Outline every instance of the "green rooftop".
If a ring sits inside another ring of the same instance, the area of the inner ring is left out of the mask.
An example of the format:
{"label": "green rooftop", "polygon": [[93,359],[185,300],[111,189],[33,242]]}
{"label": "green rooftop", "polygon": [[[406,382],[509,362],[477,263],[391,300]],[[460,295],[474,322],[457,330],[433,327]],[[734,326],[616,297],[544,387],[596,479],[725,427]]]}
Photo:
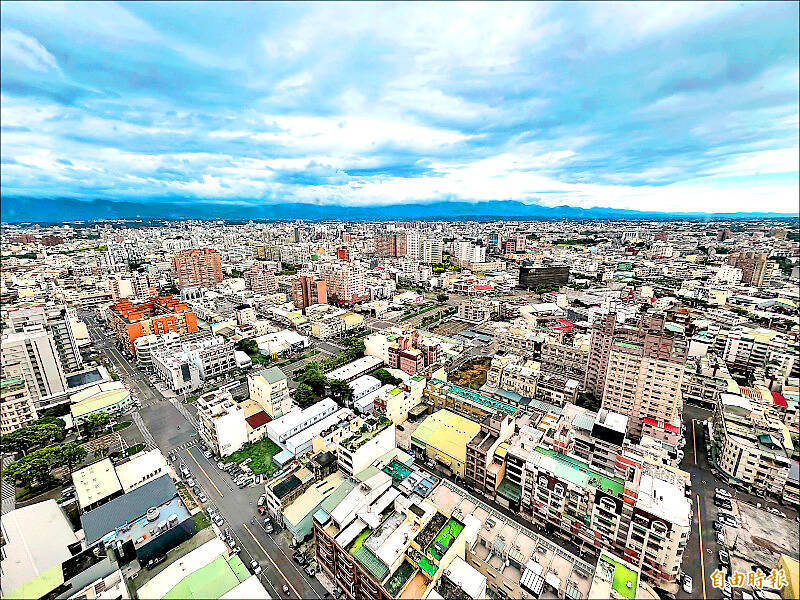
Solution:
{"label": "green rooftop", "polygon": [[10,377],[0,381],[0,393],[10,393],[18,390],[24,388],[25,384],[24,378],[20,377]]}
{"label": "green rooftop", "polygon": [[185,577],[164,596],[164,600],[181,599],[193,600],[206,599],[217,599],[230,591],[250,576],[249,572],[238,556],[232,556],[229,561],[222,555],[206,566],[191,573]]}
{"label": "green rooftop", "polygon": [[362,545],[353,555],[356,560],[379,582],[382,581],[388,572],[389,568],[367,548]]}
{"label": "green rooftop", "polygon": [[432,383],[446,387],[449,393],[459,396],[492,409],[501,411],[511,415],[516,414],[517,410],[514,406],[504,403],[470,389],[455,385],[436,379],[432,379],[431,382]]}
{"label": "green rooftop", "polygon": [[[624,482],[622,478],[608,476],[588,466],[588,464],[573,457],[561,454],[550,449],[539,447],[534,449],[541,454],[552,457],[566,468],[558,474],[578,484],[585,484],[602,490],[617,497],[621,497],[624,491]],[[582,476],[574,477],[578,473],[583,474]]]}
{"label": "green rooftop", "polygon": [[437,548],[437,544],[443,547],[446,551],[464,528],[464,524],[457,520],[451,517],[442,529],[436,536],[426,550],[426,554],[430,554],[437,560],[441,560],[443,556]]}
{"label": "green rooftop", "polygon": [[265,378],[269,384],[274,384],[286,379],[286,375],[285,375],[280,368],[274,366],[260,370],[257,375]]}
{"label": "green rooftop", "polygon": [[[602,555],[601,559],[613,565],[614,569],[612,584],[612,588],[625,598],[629,600],[635,600],[637,589],[638,591],[638,574],[620,562],[616,561],[606,555]],[[627,586],[630,582],[630,587]]]}

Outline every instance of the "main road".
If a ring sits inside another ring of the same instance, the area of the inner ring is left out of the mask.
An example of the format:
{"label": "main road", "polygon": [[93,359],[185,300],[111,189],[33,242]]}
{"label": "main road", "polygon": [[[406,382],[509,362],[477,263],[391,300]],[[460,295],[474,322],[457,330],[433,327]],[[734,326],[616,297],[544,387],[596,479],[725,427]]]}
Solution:
{"label": "main road", "polygon": [[[95,348],[106,353],[113,365],[118,368],[121,379],[135,390],[144,405],[138,411],[137,425],[144,428],[143,434],[146,439],[152,440],[165,456],[174,451],[191,472],[196,482],[203,490],[209,501],[219,512],[225,521],[223,527],[231,530],[249,561],[255,559],[263,569],[260,579],[274,598],[302,598],[321,599],[326,591],[316,578],[310,577],[291,559],[291,551],[283,538],[266,534],[263,527],[263,518],[259,520],[256,509],[257,499],[263,490],[258,486],[240,489],[232,483],[228,475],[217,468],[216,463],[206,458],[197,446],[197,432],[192,423],[150,383],[149,379],[137,369],[100,328],[92,316],[84,313]],[[284,584],[290,592],[283,593]]]}

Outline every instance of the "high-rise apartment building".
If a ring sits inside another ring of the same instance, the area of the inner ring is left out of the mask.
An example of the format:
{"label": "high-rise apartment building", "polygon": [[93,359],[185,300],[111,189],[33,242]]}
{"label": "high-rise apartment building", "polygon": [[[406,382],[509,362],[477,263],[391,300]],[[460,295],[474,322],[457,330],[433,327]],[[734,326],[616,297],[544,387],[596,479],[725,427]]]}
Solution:
{"label": "high-rise apartment building", "polygon": [[728,265],[738,268],[742,271],[742,284],[749,285],[755,287],[760,287],[763,283],[766,270],[767,255],[763,253],[749,252],[735,252],[728,255],[726,261]]}
{"label": "high-rise apartment building", "polygon": [[407,250],[407,241],[405,232],[399,232],[393,231],[376,235],[375,240],[375,250],[378,255],[384,257],[401,257],[406,256]]}
{"label": "high-rise apartment building", "polygon": [[196,249],[180,251],[172,260],[172,267],[178,279],[178,288],[199,286],[200,287],[212,287],[218,284],[223,278],[220,256],[216,251],[208,248]]}
{"label": "high-rise apartment building", "polygon": [[638,328],[617,327],[615,312],[598,319],[593,330],[585,387],[602,399],[602,408],[624,415],[628,417],[628,434],[635,438],[641,437],[643,420],[648,418],[673,424],[682,405],[681,389],[688,348],[685,338],[682,334],[666,328],[663,316],[642,315]]}
{"label": "high-rise apartment building", "polygon": [[152,334],[159,334],[175,331],[182,335],[199,331],[196,315],[188,309],[188,305],[174,296],[152,298],[146,302],[134,304],[129,299],[124,299],[108,308],[108,317],[110,326],[114,331],[119,343],[135,356],[136,352],[135,341],[142,336]]}
{"label": "high-rise apartment building", "polygon": [[3,375],[0,379],[0,435],[5,435],[25,426],[37,418],[37,413],[24,378],[21,364],[14,364],[4,369]]}
{"label": "high-rise apartment building", "polygon": [[326,282],[328,299],[331,303],[348,305],[369,300],[369,295],[366,289],[364,268],[360,264],[353,262],[331,261],[321,264],[320,269],[320,277]]}
{"label": "high-rise apartment building", "polygon": [[10,331],[16,333],[43,328],[51,333],[64,371],[68,373],[80,369],[83,363],[73,331],[72,320],[76,315],[74,310],[62,305],[55,306],[39,306],[21,309],[11,309],[6,314],[6,321]]}
{"label": "high-rise apartment building", "polygon": [[292,299],[295,306],[300,309],[304,309],[315,304],[327,304],[328,300],[326,280],[317,279],[312,275],[301,275],[292,282]]}
{"label": "high-rise apartment building", "polygon": [[256,265],[244,273],[245,284],[247,289],[260,294],[267,294],[274,293],[277,289],[274,271]]}
{"label": "high-rise apartment building", "polygon": [[460,241],[454,244],[454,259],[463,263],[480,263],[486,261],[486,247],[469,241]]}
{"label": "high-rise apartment building", "polygon": [[7,334],[0,343],[0,355],[2,359],[2,366],[4,375],[7,368],[13,365],[19,365],[19,372],[26,382],[28,390],[36,405],[39,399],[66,392],[66,382],[62,365],[53,335],[42,327],[38,329],[29,329],[23,332]]}

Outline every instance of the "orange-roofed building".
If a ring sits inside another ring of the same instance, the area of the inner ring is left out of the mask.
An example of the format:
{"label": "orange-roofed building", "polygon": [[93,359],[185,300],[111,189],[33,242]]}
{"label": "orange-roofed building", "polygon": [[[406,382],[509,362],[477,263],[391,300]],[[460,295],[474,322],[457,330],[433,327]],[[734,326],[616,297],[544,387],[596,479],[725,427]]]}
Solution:
{"label": "orange-roofed building", "polygon": [[135,340],[142,336],[152,334],[161,334],[174,331],[181,335],[197,332],[199,329],[196,315],[188,309],[188,305],[172,295],[164,297],[155,297],[143,303],[133,303],[128,299],[123,299],[119,302],[110,306],[108,312],[110,324],[119,342],[128,348],[131,354],[135,355]]}

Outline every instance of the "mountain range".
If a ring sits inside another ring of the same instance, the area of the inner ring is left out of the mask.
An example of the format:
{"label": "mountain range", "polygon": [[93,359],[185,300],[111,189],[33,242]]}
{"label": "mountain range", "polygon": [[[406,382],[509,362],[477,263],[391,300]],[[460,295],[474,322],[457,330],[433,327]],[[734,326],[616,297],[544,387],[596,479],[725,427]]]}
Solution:
{"label": "mountain range", "polygon": [[488,220],[619,219],[663,219],[686,218],[703,220],[765,218],[797,218],[796,214],[752,212],[744,213],[674,213],[603,208],[581,208],[564,205],[552,207],[515,201],[493,201],[474,203],[459,201],[440,201],[428,203],[358,206],[348,206],[332,204],[284,203],[261,204],[227,203],[164,199],[145,201],[80,200],[73,198],[38,198],[13,196],[3,198],[0,204],[0,221],[8,223],[54,223],[111,219],[153,219],[174,220],[189,219],[208,220],[221,219],[233,221],[250,220],[276,221],[301,219],[309,221],[337,220],[346,221],[441,220]]}

